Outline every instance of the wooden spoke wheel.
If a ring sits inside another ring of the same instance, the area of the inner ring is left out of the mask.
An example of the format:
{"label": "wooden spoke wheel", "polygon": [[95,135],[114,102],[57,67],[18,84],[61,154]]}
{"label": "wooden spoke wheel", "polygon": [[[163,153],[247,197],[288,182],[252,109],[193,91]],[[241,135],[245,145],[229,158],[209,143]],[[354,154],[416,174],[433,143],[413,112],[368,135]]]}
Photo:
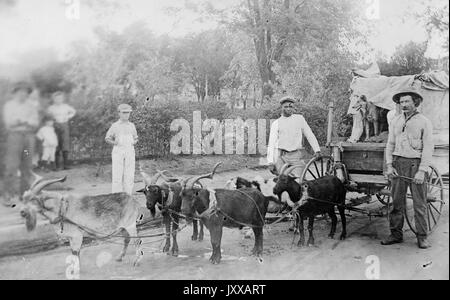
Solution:
{"label": "wooden spoke wheel", "polygon": [[318,179],[319,178],[328,175],[334,175],[334,162],[332,156],[322,156],[317,158],[313,157],[306,165],[304,169],[300,178],[300,182]]}
{"label": "wooden spoke wheel", "polygon": [[[427,202],[425,219],[427,223],[428,231],[429,234],[432,233],[437,226],[439,219],[441,216],[444,204],[444,185],[443,180],[441,176],[436,168],[430,165],[428,173],[427,186]],[[411,229],[415,234],[417,233],[415,224],[413,203],[412,194],[408,191],[406,203],[405,216],[406,221]]]}
{"label": "wooden spoke wheel", "polygon": [[391,206],[392,204],[392,200],[390,196],[385,194],[380,193],[376,193],[375,195],[379,202],[380,202],[384,205],[388,205],[388,202]]}

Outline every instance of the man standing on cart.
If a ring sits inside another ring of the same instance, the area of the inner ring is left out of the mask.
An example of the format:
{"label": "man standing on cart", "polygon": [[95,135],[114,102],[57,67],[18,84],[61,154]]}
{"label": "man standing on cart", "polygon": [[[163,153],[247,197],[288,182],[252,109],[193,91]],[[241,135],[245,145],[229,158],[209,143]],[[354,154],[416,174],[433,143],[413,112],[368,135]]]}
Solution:
{"label": "man standing on cart", "polygon": [[391,233],[389,237],[381,242],[382,245],[389,245],[403,242],[403,232],[404,216],[406,205],[406,193],[409,186],[413,200],[415,225],[417,230],[417,239],[419,248],[425,249],[430,247],[427,237],[428,230],[426,221],[427,207],[427,172],[430,165],[434,148],[432,137],[433,130],[431,121],[418,111],[417,108],[423,100],[422,96],[418,91],[410,90],[399,92],[393,96],[393,101],[401,106],[402,113],[394,117],[390,125],[388,141],[386,147],[386,157],[387,169],[386,174],[390,179],[392,187],[391,192],[393,203],[393,210],[390,217],[390,227]]}

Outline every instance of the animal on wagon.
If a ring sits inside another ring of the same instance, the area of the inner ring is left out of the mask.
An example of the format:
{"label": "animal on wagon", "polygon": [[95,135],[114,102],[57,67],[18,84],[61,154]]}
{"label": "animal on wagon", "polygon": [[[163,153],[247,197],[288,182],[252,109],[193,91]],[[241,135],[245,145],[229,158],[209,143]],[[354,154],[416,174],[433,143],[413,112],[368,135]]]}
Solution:
{"label": "animal on wagon", "polygon": [[308,228],[309,236],[307,245],[314,245],[313,227],[315,215],[327,213],[330,217],[332,222],[329,237],[333,238],[336,230],[337,220],[334,208],[337,206],[341,219],[342,225],[342,232],[339,238],[342,240],[346,238],[346,221],[344,203],[345,205],[346,190],[344,184],[335,176],[328,175],[314,180],[304,182],[300,184],[295,181],[295,177],[291,177],[289,173],[298,166],[292,166],[284,165],[280,171],[280,174],[276,181],[273,193],[279,195],[285,191],[288,192],[290,198],[295,204],[294,208],[298,211],[300,219],[298,223],[298,227],[300,234],[300,238],[298,242],[298,246],[303,246],[305,241],[303,222],[305,218],[308,218]]}
{"label": "animal on wagon", "polygon": [[224,189],[204,189],[195,187],[195,183],[204,178],[208,178],[212,179],[214,172],[210,173],[187,179],[183,181],[183,187],[181,195],[182,199],[182,212],[186,217],[189,222],[193,217],[197,217],[201,219],[210,232],[211,243],[213,251],[209,261],[214,264],[219,264],[221,259],[221,243],[223,227],[234,228],[241,228],[245,226],[252,227],[255,237],[255,243],[251,253],[260,257],[263,250],[263,228],[265,221],[265,216],[269,201],[261,192],[253,188],[244,188],[236,190]]}
{"label": "animal on wagon", "polygon": [[363,122],[363,126],[365,134],[365,142],[370,138],[370,124],[373,124],[374,133],[375,137],[379,133],[378,112],[377,107],[372,103],[367,101],[367,97],[365,95],[361,95],[353,107],[355,109],[361,114]]}
{"label": "animal on wagon", "polygon": [[[181,195],[180,197],[181,187],[180,180],[177,178],[164,175],[164,171],[159,171],[152,177],[141,170],[141,174],[144,179],[145,187],[137,192],[144,193],[146,197],[146,205],[153,217],[155,217],[157,206],[161,212],[165,229],[166,242],[163,248],[163,252],[171,253],[173,256],[177,256],[179,251],[177,240],[177,234],[179,226],[179,214],[181,211]],[[203,223],[197,224],[196,219],[193,223],[193,234],[191,237],[192,240],[197,240],[202,241],[204,236]],[[157,184],[159,177],[163,178],[164,182],[160,184]],[[170,235],[172,235],[172,248],[170,251],[171,242]],[[198,232],[198,224],[200,228],[200,232]],[[215,169],[218,167],[217,163]]]}
{"label": "animal on wagon", "polygon": [[134,265],[137,266],[142,258],[143,253],[140,249],[141,241],[137,236],[136,222],[138,218],[140,204],[129,195],[125,193],[119,193],[91,196],[72,194],[63,194],[52,191],[42,190],[52,184],[65,181],[66,177],[55,179],[44,179],[39,177],[23,195],[23,200],[19,207],[21,216],[25,218],[28,231],[35,230],[38,212],[52,223],[58,234],[69,239],[72,254],[79,258],[83,240],[83,236],[93,236],[101,239],[111,237],[123,236],[124,240],[124,246],[116,261],[121,261],[125,255],[131,238],[135,238],[136,254]]}

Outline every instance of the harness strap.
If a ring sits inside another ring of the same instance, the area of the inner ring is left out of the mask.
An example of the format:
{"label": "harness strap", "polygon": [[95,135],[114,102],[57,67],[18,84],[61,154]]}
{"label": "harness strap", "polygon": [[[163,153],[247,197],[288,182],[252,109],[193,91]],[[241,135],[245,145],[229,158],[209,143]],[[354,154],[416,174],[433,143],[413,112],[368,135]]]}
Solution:
{"label": "harness strap", "polygon": [[264,217],[263,217],[257,204],[254,199],[247,194],[242,191],[238,189],[237,191],[238,191],[246,196],[251,199],[257,209],[257,210],[262,221],[264,224]]}
{"label": "harness strap", "polygon": [[[67,215],[68,205],[68,200],[63,197],[61,197],[59,209],[58,217],[60,221],[60,225],[61,233],[63,233],[64,228],[64,224],[63,220],[64,220],[66,213]],[[63,209],[64,203],[66,204],[65,207],[64,212],[63,214]]]}
{"label": "harness strap", "polygon": [[414,113],[405,119],[405,122],[402,128],[402,132],[404,132],[406,128],[407,122],[413,117],[418,114],[420,113],[417,111],[414,112]]}

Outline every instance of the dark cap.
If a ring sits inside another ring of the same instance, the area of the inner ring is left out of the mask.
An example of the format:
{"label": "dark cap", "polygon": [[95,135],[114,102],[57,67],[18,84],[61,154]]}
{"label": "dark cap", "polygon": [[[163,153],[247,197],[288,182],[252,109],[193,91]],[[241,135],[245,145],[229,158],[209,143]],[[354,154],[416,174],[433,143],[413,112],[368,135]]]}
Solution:
{"label": "dark cap", "polygon": [[26,90],[28,93],[29,94],[31,93],[33,89],[31,85],[27,82],[23,81],[18,81],[14,86],[12,93],[15,93],[20,90]]}
{"label": "dark cap", "polygon": [[286,96],[282,98],[281,98],[279,102],[280,102],[281,105],[286,102],[296,103],[294,102],[296,102],[294,98],[291,96]]}

